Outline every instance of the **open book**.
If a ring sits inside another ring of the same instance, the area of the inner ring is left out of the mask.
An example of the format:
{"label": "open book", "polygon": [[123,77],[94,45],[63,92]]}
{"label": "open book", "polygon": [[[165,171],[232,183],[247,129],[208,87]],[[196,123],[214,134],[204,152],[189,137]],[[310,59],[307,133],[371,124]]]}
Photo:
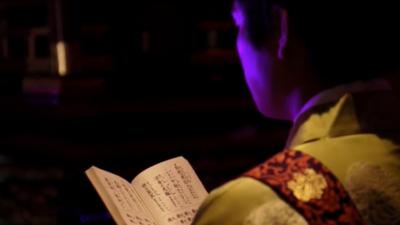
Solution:
{"label": "open book", "polygon": [[131,183],[116,175],[100,169],[93,166],[85,172],[90,181],[98,193],[114,220],[119,225],[129,225],[133,224],[138,225],[190,225],[200,205],[207,196],[207,192],[188,161],[182,157],[177,157],[158,164],[147,169],[135,177]]}

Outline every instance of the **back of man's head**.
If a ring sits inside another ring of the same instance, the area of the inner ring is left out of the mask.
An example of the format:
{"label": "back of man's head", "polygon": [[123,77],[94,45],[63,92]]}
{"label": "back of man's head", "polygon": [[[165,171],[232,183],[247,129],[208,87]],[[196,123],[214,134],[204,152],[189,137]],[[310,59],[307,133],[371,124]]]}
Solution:
{"label": "back of man's head", "polygon": [[245,15],[248,28],[248,36],[254,47],[262,48],[269,29],[274,25],[272,14],[273,7],[277,6],[287,10],[289,19],[289,31],[304,42],[313,63],[324,79],[329,80],[337,84],[351,82],[356,80],[373,78],[383,73],[397,70],[400,63],[400,33],[397,29],[400,16],[396,2],[391,0],[371,1],[362,2],[353,0],[343,1],[299,0],[235,0]]}

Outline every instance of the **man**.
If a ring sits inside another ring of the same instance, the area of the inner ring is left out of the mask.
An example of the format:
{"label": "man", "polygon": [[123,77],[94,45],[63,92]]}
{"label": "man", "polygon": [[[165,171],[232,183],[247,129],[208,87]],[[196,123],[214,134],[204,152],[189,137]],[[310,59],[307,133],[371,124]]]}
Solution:
{"label": "man", "polygon": [[386,0],[363,2],[347,1],[343,3],[317,0],[235,0],[232,15],[238,28],[237,48],[243,67],[246,80],[258,109],[266,117],[284,120],[292,120],[294,124],[287,142],[286,150],[240,177],[213,191],[203,204],[195,218],[194,225],[240,225],[358,224],[400,224],[400,160],[399,156],[400,126],[400,106],[387,81],[380,77],[397,75],[400,59],[399,35],[397,30],[398,14],[396,4]]}

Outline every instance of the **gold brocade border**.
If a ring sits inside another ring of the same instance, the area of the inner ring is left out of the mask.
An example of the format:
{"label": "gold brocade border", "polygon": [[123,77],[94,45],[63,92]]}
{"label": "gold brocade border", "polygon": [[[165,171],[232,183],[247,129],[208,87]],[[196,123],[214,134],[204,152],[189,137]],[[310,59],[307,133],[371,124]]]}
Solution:
{"label": "gold brocade border", "polygon": [[292,150],[284,150],[258,166],[243,174],[242,176],[256,179],[271,187],[281,198],[289,204],[303,216],[310,225],[365,225],[359,213],[345,189],[333,174],[324,165],[314,158],[301,152]]}

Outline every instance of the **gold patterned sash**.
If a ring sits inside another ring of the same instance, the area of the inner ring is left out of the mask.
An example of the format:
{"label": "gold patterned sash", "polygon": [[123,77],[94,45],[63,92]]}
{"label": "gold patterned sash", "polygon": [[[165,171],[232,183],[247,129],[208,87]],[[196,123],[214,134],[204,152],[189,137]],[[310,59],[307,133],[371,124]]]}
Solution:
{"label": "gold patterned sash", "polygon": [[282,199],[288,203],[304,217],[310,225],[364,225],[360,215],[344,187],[330,171],[324,165],[314,158],[301,152],[292,150],[285,150],[242,175],[243,176],[259,180],[273,189]]}

